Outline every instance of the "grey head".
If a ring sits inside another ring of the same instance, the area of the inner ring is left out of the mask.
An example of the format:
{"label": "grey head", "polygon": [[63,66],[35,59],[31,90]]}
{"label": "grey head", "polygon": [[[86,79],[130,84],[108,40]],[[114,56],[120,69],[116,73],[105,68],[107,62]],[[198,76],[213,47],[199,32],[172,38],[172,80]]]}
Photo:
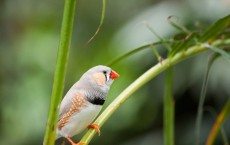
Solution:
{"label": "grey head", "polygon": [[89,97],[99,96],[105,99],[107,94],[114,79],[118,78],[119,76],[115,71],[110,68],[106,66],[100,65],[99,65],[90,69],[82,75],[82,76],[78,82],[78,86],[82,86],[84,88],[80,88],[83,89],[87,92],[86,96]]}

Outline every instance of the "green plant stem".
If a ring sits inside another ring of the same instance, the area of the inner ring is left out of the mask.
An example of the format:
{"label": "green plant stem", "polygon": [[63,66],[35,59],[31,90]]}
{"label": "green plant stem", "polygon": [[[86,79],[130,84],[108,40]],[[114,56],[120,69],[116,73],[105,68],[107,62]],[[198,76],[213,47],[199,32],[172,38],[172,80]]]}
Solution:
{"label": "green plant stem", "polygon": [[43,143],[45,145],[53,145],[55,140],[56,130],[57,123],[59,110],[58,109],[58,105],[59,105],[62,98],[66,69],[70,44],[71,40],[72,31],[74,19],[76,0],[65,0],[64,12],[63,17],[61,30],[59,47],[58,52],[56,67],[52,92],[50,106],[48,118],[45,135]]}
{"label": "green plant stem", "polygon": [[[105,122],[112,114],[114,112],[128,99],[130,95],[131,95],[156,76],[163,71],[179,62],[194,55],[202,52],[208,50],[207,46],[200,44],[202,45],[197,45],[189,48],[185,51],[181,52],[179,52],[173,56],[164,60],[165,61],[160,62],[151,68],[138,78],[131,84],[114,100],[101,114],[95,121],[94,123],[98,124],[101,127]],[[86,133],[81,140],[81,142],[86,142],[84,143],[88,144],[96,133],[96,131],[92,129],[89,129]],[[220,46],[218,45],[226,44],[230,44],[230,39],[226,39],[228,40],[218,40],[214,41],[211,45]]]}
{"label": "green plant stem", "polygon": [[171,67],[167,69],[166,74],[166,79],[164,101],[164,134],[164,144],[167,145],[174,145],[174,100],[172,95],[172,91],[173,73],[173,68]]}

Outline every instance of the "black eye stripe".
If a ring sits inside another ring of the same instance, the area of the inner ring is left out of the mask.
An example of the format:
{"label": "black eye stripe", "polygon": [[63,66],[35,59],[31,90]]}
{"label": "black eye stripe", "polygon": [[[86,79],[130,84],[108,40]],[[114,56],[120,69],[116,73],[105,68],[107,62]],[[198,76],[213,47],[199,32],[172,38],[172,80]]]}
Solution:
{"label": "black eye stripe", "polygon": [[108,77],[107,71],[103,71],[104,76],[105,74],[106,81],[110,80],[109,79],[109,75]]}

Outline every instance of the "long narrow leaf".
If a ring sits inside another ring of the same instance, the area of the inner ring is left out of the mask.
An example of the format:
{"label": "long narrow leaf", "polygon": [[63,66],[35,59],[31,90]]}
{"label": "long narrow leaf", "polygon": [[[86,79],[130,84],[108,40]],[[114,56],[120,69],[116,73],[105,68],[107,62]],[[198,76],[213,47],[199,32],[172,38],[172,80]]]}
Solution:
{"label": "long narrow leaf", "polygon": [[167,40],[166,40],[156,33],[154,29],[147,24],[149,23],[145,23],[146,27],[159,39],[162,43],[163,46],[169,51],[171,51],[171,47],[170,46],[167,42]]}
{"label": "long narrow leaf", "polygon": [[198,37],[199,36],[197,32],[193,32],[195,33],[192,33],[186,36],[187,37],[183,39],[177,42],[178,41],[174,41],[172,48],[173,48],[169,55],[169,56],[173,56],[174,55],[178,52],[186,49],[190,47],[189,46],[196,44],[196,40]]}
{"label": "long narrow leaf", "polygon": [[149,48],[151,48],[156,45],[163,44],[161,43],[163,42],[160,41],[150,44],[145,45],[132,50],[116,58],[107,64],[109,66],[111,66],[128,57],[142,50]]}
{"label": "long narrow leaf", "polygon": [[159,62],[162,62],[163,59],[158,52],[156,48],[155,46],[154,48],[153,44],[151,47],[154,54]]}
{"label": "long narrow leaf", "polygon": [[185,27],[184,26],[173,21],[172,18],[176,18],[176,16],[169,16],[168,18],[168,22],[175,28],[187,34],[188,34],[192,33]]}
{"label": "long narrow leaf", "polygon": [[225,17],[221,19],[220,19],[208,28],[206,32],[200,37],[199,41],[204,42],[212,39],[217,36],[221,33],[222,33],[224,29],[226,29],[229,25],[230,27],[230,15],[229,15]]}
{"label": "long narrow leaf", "polygon": [[208,62],[206,71],[204,77],[202,88],[201,92],[200,97],[198,108],[197,118],[196,123],[196,145],[199,145],[200,141],[200,132],[202,120],[203,111],[203,107],[205,99],[205,97],[207,90],[207,86],[209,77],[210,69],[213,63],[216,59],[218,55],[215,54],[211,56]]}
{"label": "long narrow leaf", "polygon": [[99,32],[103,24],[105,16],[106,4],[106,0],[102,0],[102,10],[101,17],[99,25],[97,29],[91,38],[87,41],[83,47],[84,47],[90,43],[95,37]]}
{"label": "long narrow leaf", "polygon": [[207,44],[207,47],[217,53],[218,53],[224,58],[228,61],[230,62],[230,54],[228,53],[224,50],[219,48],[212,45]]}
{"label": "long narrow leaf", "polygon": [[[220,127],[220,133],[222,137],[223,143],[225,145],[229,145],[228,138],[227,133],[226,135],[226,131],[223,126],[222,124]],[[218,116],[217,112],[215,111],[217,110],[213,110],[215,109],[211,107],[207,107],[204,109],[211,113],[212,116],[216,119]],[[220,56],[218,53],[217,56]],[[208,139],[206,142],[207,144]],[[211,130],[210,133],[211,135]]]}
{"label": "long narrow leaf", "polygon": [[230,99],[229,99],[218,116],[209,135],[207,140],[206,145],[213,145],[216,137],[222,125],[226,119],[230,114]]}

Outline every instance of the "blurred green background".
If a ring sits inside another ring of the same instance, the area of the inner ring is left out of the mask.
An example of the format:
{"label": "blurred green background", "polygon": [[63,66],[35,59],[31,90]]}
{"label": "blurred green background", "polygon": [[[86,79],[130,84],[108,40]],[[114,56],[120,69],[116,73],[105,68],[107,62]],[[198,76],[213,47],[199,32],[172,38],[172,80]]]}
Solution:
{"label": "blurred green background", "polygon": [[[43,1],[27,0],[0,0],[0,145],[41,145],[43,140],[47,118],[58,46],[64,1],[50,0]],[[191,29],[196,28],[204,29],[218,19],[230,13],[230,0],[114,0],[107,1],[106,15],[105,20],[100,32],[90,44],[83,48],[83,46],[96,30],[100,20],[102,0],[77,0],[75,20],[67,73],[65,84],[65,93],[69,88],[90,67],[100,64],[105,64],[120,55],[142,45],[157,41],[156,36],[148,29],[144,23],[148,23],[161,37],[169,38],[179,32],[168,23],[167,18],[172,15],[176,16],[176,21]],[[93,139],[92,145],[163,145],[163,124],[162,120],[163,114],[162,108],[164,84],[164,72],[138,91],[117,110],[101,129],[102,135]],[[175,145],[194,145],[195,133],[195,122],[199,97],[203,78],[210,52],[206,52],[180,63],[175,67],[174,80],[174,93],[176,110],[175,117]],[[230,95],[230,64],[223,59],[218,59],[212,68],[209,82],[204,115],[201,131],[201,142],[204,143],[215,119],[215,115],[209,112],[219,112]],[[112,86],[106,106],[125,88],[134,80],[158,61],[151,50],[145,50],[112,66],[121,76]],[[230,141],[230,119],[223,125]],[[217,144],[222,144],[222,139],[218,135]],[[73,137],[77,142],[83,134]],[[162,48],[161,55],[165,56],[166,49]],[[61,144],[64,139],[59,139],[55,144]]]}

